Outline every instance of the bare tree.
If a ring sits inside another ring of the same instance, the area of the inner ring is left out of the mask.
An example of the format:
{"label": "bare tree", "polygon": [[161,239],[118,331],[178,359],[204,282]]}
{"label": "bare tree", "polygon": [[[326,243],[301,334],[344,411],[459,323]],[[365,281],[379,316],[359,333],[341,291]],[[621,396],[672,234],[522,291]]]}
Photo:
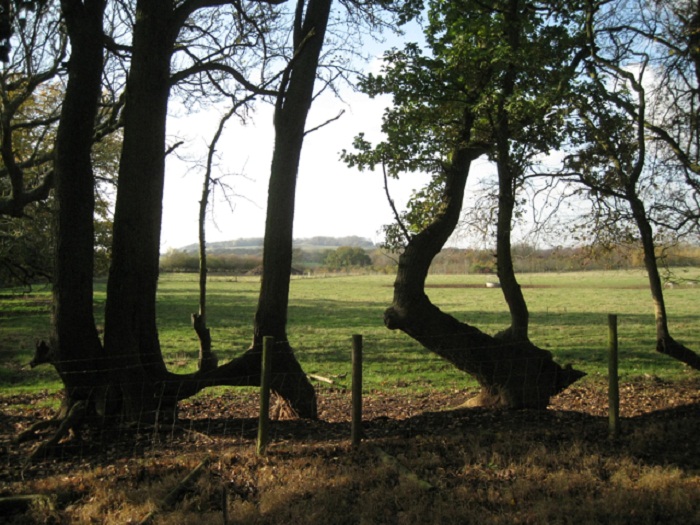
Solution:
{"label": "bare tree", "polygon": [[[658,51],[654,49],[653,34],[646,33],[635,12],[614,10],[614,5],[593,4],[587,16],[588,51],[587,70],[590,81],[582,86],[582,94],[572,104],[578,109],[579,150],[569,158],[567,164],[598,200],[597,209],[613,216],[608,222],[617,226],[618,219],[629,220],[634,224],[644,252],[644,263],[654,304],[656,324],[657,350],[700,370],[700,356],[671,337],[658,262],[656,237],[662,230],[670,231],[679,226],[677,211],[681,211],[679,196],[675,191],[677,180],[667,177],[673,173],[661,167],[657,161],[659,149],[647,147],[651,140],[647,133],[650,128],[657,138],[663,135],[664,116],[658,117],[659,107],[651,107],[660,102],[658,88],[648,77],[654,75],[654,64]],[[680,199],[692,206],[693,200]],[[641,33],[649,40],[638,39]]]}

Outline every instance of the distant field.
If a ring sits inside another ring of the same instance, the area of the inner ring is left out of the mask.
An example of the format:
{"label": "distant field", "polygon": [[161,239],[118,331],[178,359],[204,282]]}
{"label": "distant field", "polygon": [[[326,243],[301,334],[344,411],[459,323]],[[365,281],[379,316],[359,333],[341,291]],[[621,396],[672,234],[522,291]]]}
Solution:
{"label": "distant field", "polygon": [[[405,335],[388,331],[383,325],[382,312],[391,303],[393,278],[389,276],[337,276],[293,279],[291,290],[288,335],[306,372],[331,378],[338,387],[349,387],[351,334],[363,334],[365,346],[365,385],[367,390],[450,390],[474,385],[470,379],[428,352]],[[656,376],[665,379],[678,379],[691,374],[686,368],[655,352],[653,310],[644,272],[632,271],[524,274],[519,277],[531,312],[531,336],[534,343],[553,352],[560,363],[570,363],[587,372],[595,381],[606,375],[607,313],[619,314],[621,377]],[[60,388],[58,378],[48,366],[31,371],[26,365],[31,358],[35,339],[49,337],[50,293],[45,288],[26,296],[0,290],[0,387],[3,392]],[[243,352],[249,345],[259,286],[258,278],[213,276],[210,280],[208,320],[219,359],[229,359]],[[197,341],[188,319],[197,308],[197,286],[195,274],[167,274],[161,278],[159,292],[159,323],[162,347],[168,365],[176,372],[192,371],[196,363]],[[430,276],[427,291],[433,302],[446,312],[491,334],[507,326],[508,315],[500,289],[486,288],[487,275],[442,276]],[[676,269],[677,284],[666,291],[672,335],[693,349],[700,349],[700,286],[693,285],[700,277],[700,269]],[[104,283],[97,283],[96,316],[101,320],[104,304]]]}

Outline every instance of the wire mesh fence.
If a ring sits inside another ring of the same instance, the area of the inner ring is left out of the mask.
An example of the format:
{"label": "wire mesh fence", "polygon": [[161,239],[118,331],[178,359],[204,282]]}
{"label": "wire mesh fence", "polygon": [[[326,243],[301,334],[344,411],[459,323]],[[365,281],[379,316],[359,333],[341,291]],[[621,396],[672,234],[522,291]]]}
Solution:
{"label": "wire mesh fence", "polygon": [[[104,425],[103,438],[127,442],[137,436],[141,450],[150,435],[154,444],[161,444],[163,440],[187,429],[203,435],[221,433],[225,435],[238,432],[242,436],[248,436],[254,420],[261,421],[264,414],[269,414],[273,420],[291,419],[295,414],[280,396],[275,396],[271,408],[265,398],[265,391],[290,392],[303,380],[313,385],[320,419],[324,418],[324,407],[333,403],[333,421],[348,427],[345,437],[357,446],[362,435],[362,414],[363,398],[394,396],[397,404],[406,403],[406,410],[392,410],[392,414],[386,415],[372,411],[372,418],[390,417],[396,412],[413,416],[425,403],[426,397],[452,395],[460,401],[477,394],[480,387],[469,375],[457,370],[455,375],[464,381],[461,385],[453,379],[444,386],[430,378],[417,388],[413,383],[420,374],[421,364],[413,357],[400,365],[400,369],[413,368],[411,377],[392,375],[392,381],[384,384],[376,378],[392,368],[391,356],[382,355],[382,346],[395,345],[396,337],[363,336],[358,334],[342,342],[335,342],[325,351],[334,356],[333,373],[308,373],[301,379],[298,373],[291,374],[275,365],[275,353],[292,351],[298,356],[312,356],[319,350],[317,346],[291,345],[293,341],[270,341],[271,364],[267,369],[270,373],[272,387],[261,385],[261,372],[265,367],[253,367],[253,373],[246,374],[229,363],[221,366],[231,368],[231,376],[218,372],[178,374],[169,373],[152,381],[144,374],[140,363],[131,356],[105,356],[103,360],[78,360],[60,363],[64,378],[71,384],[80,383],[80,376],[100,373],[103,383],[92,387],[93,391],[82,392],[82,397],[94,403],[92,425]],[[548,359],[547,353],[535,357],[521,356],[515,351],[504,357],[490,357],[482,361],[473,358],[469,364],[482,383],[488,383],[490,373],[498,387],[510,389],[515,396],[518,389],[556,393],[543,372],[543,361]],[[152,413],[125,413],[118,398],[125,394],[131,399],[130,403]],[[502,343],[468,351],[517,350],[518,342]],[[257,448],[262,451],[271,438],[257,434]],[[46,402],[55,406],[60,394],[45,395]],[[424,399],[417,407],[411,400],[412,395]],[[363,385],[363,380],[368,378],[371,386]],[[371,399],[366,405],[372,407]]]}

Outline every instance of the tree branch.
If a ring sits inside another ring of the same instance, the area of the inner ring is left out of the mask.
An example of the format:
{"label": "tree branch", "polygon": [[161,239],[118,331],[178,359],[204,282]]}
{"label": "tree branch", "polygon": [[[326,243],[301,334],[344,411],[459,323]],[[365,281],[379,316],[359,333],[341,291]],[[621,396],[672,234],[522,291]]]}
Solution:
{"label": "tree branch", "polygon": [[340,119],[345,112],[345,110],[341,110],[336,116],[332,118],[327,120],[321,124],[304,132],[304,136],[305,136],[322,128],[331,123]]}
{"label": "tree branch", "polygon": [[388,187],[388,179],[386,170],[386,166],[384,160],[382,160],[382,167],[384,183],[384,187],[386,196],[393,213],[396,221],[404,236],[406,243],[410,242],[411,237],[395,206],[394,200],[391,198],[390,193]]}

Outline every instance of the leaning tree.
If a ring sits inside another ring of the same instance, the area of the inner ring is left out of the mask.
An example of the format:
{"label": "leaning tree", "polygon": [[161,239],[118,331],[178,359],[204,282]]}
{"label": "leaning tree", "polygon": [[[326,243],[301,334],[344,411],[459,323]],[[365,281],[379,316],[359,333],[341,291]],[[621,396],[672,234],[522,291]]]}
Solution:
{"label": "leaning tree", "polygon": [[[361,136],[355,140],[356,153],[343,153],[346,162],[364,169],[380,165],[394,178],[402,172],[420,171],[433,174],[429,185],[414,197],[407,212],[388,231],[390,240],[402,242],[392,306],[384,313],[386,327],[400,330],[477,379],[483,389],[472,405],[544,408],[552,397],[585,374],[557,364],[550,353],[535,346],[526,337],[500,338],[491,336],[441,311],[425,294],[425,282],[431,262],[444,246],[459,221],[466,184],[472,161],[489,153],[502,161],[507,190],[513,191],[517,183],[514,138],[533,150],[546,150],[553,138],[537,125],[538,105],[547,109],[539,117],[552,116],[552,124],[557,125],[553,89],[542,100],[526,86],[528,73],[548,88],[552,84],[546,73],[552,68],[544,48],[556,50],[557,67],[567,69],[575,51],[572,47],[559,50],[556,45],[569,46],[568,25],[575,23],[574,15],[561,2],[501,2],[494,9],[479,2],[435,2],[428,13],[430,24],[425,36],[431,53],[427,57],[415,43],[386,54],[383,75],[365,77],[361,88],[371,95],[392,94],[394,105],[385,112],[382,129],[388,138],[374,147]],[[525,35],[541,44],[530,48],[524,44]],[[528,72],[527,63],[540,64]],[[527,327],[525,312],[520,328]],[[508,230],[512,216],[503,221]],[[514,39],[509,31],[522,32]],[[512,193],[503,196],[512,201]]]}

